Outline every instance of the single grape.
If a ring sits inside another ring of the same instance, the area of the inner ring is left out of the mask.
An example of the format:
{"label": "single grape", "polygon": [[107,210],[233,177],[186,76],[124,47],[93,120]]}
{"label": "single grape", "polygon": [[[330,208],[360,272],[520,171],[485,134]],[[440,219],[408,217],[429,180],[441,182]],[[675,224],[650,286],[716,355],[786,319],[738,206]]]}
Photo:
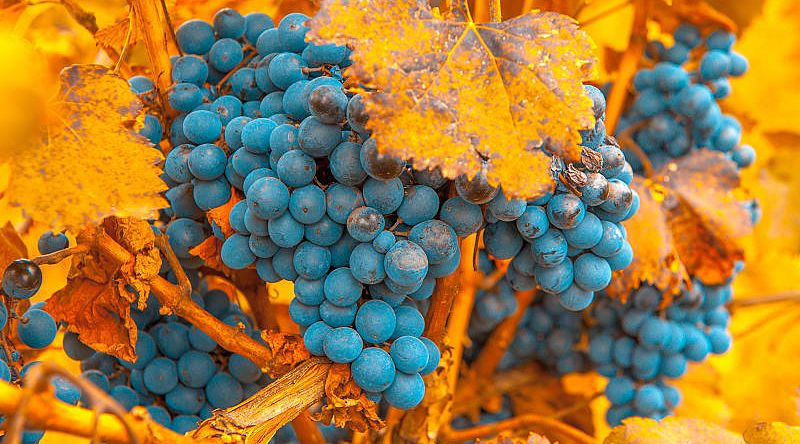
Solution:
{"label": "single grape", "polygon": [[35,263],[27,259],[17,259],[7,266],[4,272],[2,280],[2,290],[8,296],[17,299],[28,299],[37,293],[42,283],[42,275],[40,267]]}

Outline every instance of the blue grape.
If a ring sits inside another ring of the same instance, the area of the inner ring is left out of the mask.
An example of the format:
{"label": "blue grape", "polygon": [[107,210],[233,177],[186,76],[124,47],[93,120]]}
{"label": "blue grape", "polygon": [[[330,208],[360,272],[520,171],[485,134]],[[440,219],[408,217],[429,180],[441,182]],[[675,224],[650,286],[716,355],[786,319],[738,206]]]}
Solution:
{"label": "blue grape", "polygon": [[425,323],[422,314],[416,308],[408,306],[402,305],[395,308],[396,325],[395,330],[389,340],[393,340],[402,336],[409,336],[418,337],[422,335]]}
{"label": "blue grape", "polygon": [[355,303],[347,306],[337,306],[326,300],[320,304],[319,309],[321,319],[328,325],[332,327],[340,327],[351,326],[354,322],[358,307]]}
{"label": "blue grape", "polygon": [[233,69],[242,62],[244,55],[241,45],[237,41],[230,38],[221,38],[214,43],[209,51],[208,56],[209,64],[219,71],[227,73]]}
{"label": "blue grape", "polygon": [[326,300],[337,306],[344,307],[354,304],[360,297],[363,291],[363,286],[353,275],[350,268],[344,267],[340,267],[330,272],[324,282],[324,292]]}
{"label": "blue grape", "polygon": [[230,200],[231,194],[230,183],[224,178],[218,178],[210,181],[198,180],[194,181],[193,195],[195,202],[200,209],[207,210],[221,206]]}
{"label": "blue grape", "polygon": [[224,173],[227,160],[225,153],[222,149],[215,145],[211,144],[204,144],[196,147],[189,153],[188,160],[188,167],[193,176],[202,180],[212,180],[217,178]]}
{"label": "blue grape", "polygon": [[257,259],[249,247],[249,241],[250,237],[240,234],[234,234],[226,239],[221,249],[220,256],[224,264],[233,269],[242,269],[248,267]]}
{"label": "blue grape", "polygon": [[315,185],[307,185],[293,191],[290,198],[288,208],[295,220],[304,224],[309,225],[319,221],[326,213],[326,195],[324,191]]}
{"label": "blue grape", "polygon": [[35,263],[27,259],[17,259],[7,266],[4,271],[2,281],[2,290],[8,296],[17,299],[28,299],[38,292],[42,283],[42,273],[40,267]]}
{"label": "blue grape", "polygon": [[[217,370],[216,365],[210,355],[201,351],[190,350],[183,354],[179,359],[176,366],[177,376],[180,382],[188,387],[195,388],[203,388],[211,379]],[[193,332],[189,331],[189,339],[193,346],[199,342],[196,340],[192,341]],[[214,347],[202,346],[206,350],[215,348],[216,344],[213,343]]]}
{"label": "blue grape", "polygon": [[366,284],[376,284],[384,280],[386,276],[384,264],[385,255],[376,251],[372,246],[372,243],[362,243],[354,248],[351,254],[349,261],[350,270],[355,278],[360,282]]}
{"label": "blue grape", "polygon": [[349,186],[355,186],[361,184],[367,178],[367,174],[361,165],[360,158],[361,145],[351,142],[342,142],[333,149],[329,156],[329,168],[335,179],[341,184]]}
{"label": "blue grape", "polygon": [[397,157],[387,154],[381,154],[378,149],[376,142],[374,138],[370,138],[363,143],[360,155],[361,165],[366,172],[371,178],[384,181],[390,180],[399,177],[406,165],[405,161]]}
{"label": "blue grape", "polygon": [[295,251],[293,259],[294,267],[300,277],[312,280],[321,278],[325,276],[330,266],[330,251],[326,248],[314,244],[306,241],[300,244]]}
{"label": "blue grape", "polygon": [[201,55],[208,53],[215,41],[214,29],[207,23],[200,20],[189,20],[181,25],[176,31],[176,36],[177,42],[182,51],[186,53]]}
{"label": "blue grape", "polygon": [[426,367],[428,359],[428,351],[424,343],[416,337],[408,336],[401,336],[393,342],[390,350],[390,354],[397,370],[404,373],[413,374],[418,373]]}
{"label": "blue grape", "polygon": [[201,409],[205,402],[205,396],[202,390],[190,388],[179,384],[165,395],[165,403],[171,411],[180,414],[195,414]]}
{"label": "blue grape", "polygon": [[248,207],[255,215],[267,220],[273,219],[284,214],[288,208],[290,197],[287,186],[279,179],[272,177],[266,177],[257,180],[248,188],[247,201]]}
{"label": "blue grape", "polygon": [[230,8],[224,8],[217,11],[213,18],[213,26],[219,38],[225,38],[238,39],[245,33],[245,18],[238,12]]}
{"label": "blue grape", "polygon": [[354,381],[364,390],[372,392],[381,392],[387,389],[394,382],[396,370],[392,359],[388,353],[381,349],[376,347],[370,347],[364,349],[358,357],[351,363],[351,370]]}
{"label": "blue grape", "polygon": [[48,313],[39,309],[30,309],[21,316],[17,325],[17,334],[21,342],[31,348],[36,349],[41,349],[50,345],[53,341],[57,332],[57,326],[52,316]]}
{"label": "blue grape", "polygon": [[303,335],[304,344],[311,354],[318,356],[324,356],[323,341],[326,335],[334,329],[323,321],[317,321],[309,326]]}
{"label": "blue grape", "polygon": [[192,83],[197,85],[201,85],[206,81],[208,74],[208,67],[203,59],[192,55],[186,55],[188,56],[179,57],[172,66],[172,81],[175,83],[179,83],[183,82],[188,83]]}
{"label": "blue grape", "polygon": [[402,203],[397,210],[397,214],[403,222],[409,225],[415,225],[434,218],[438,212],[439,206],[439,197],[433,189],[427,186],[421,185],[417,185],[407,189]]}
{"label": "blue grape", "polygon": [[296,150],[292,150],[283,155],[278,161],[276,171],[280,180],[290,187],[301,187],[311,183],[316,173],[316,164],[312,158],[302,151]]}
{"label": "blue grape", "polygon": [[177,386],[178,382],[177,369],[174,361],[168,358],[162,357],[153,359],[143,370],[143,379],[145,387],[151,392],[157,394],[162,395],[167,393]]}
{"label": "blue grape", "polygon": [[394,332],[396,325],[396,320],[395,313],[391,306],[385,302],[380,300],[370,300],[361,305],[358,310],[355,319],[355,328],[366,343],[373,344],[379,344],[388,340]]}
{"label": "blue grape", "polygon": [[285,52],[277,55],[269,62],[269,77],[273,84],[282,89],[285,90],[294,83],[301,80],[306,80],[308,75],[304,73],[304,68],[308,68],[306,62],[297,54]]}
{"label": "blue grape", "polygon": [[377,253],[385,254],[397,240],[394,234],[390,231],[385,230],[377,235],[373,241],[372,246]]}
{"label": "blue grape", "polygon": [[311,114],[323,123],[330,124],[338,124],[346,119],[346,113],[348,102],[348,98],[341,89],[330,85],[320,85],[312,90],[308,97],[307,103]]}
{"label": "blue grape", "polygon": [[578,257],[574,262],[574,281],[576,285],[589,292],[602,290],[610,283],[611,277],[611,268],[607,261],[603,258],[590,253],[585,253]]}
{"label": "blue grape", "polygon": [[458,240],[455,231],[447,224],[439,220],[427,220],[413,226],[409,233],[408,239],[421,247],[427,256],[429,264],[436,265],[444,262],[455,255],[458,249]]}
{"label": "blue grape", "polygon": [[302,150],[309,155],[315,158],[327,157],[341,141],[341,130],[338,125],[327,124],[323,122],[315,116],[309,116],[304,119],[299,127],[298,138],[298,142]]}
{"label": "blue grape", "polygon": [[404,197],[403,186],[402,182],[397,178],[386,180],[387,181],[370,178],[365,181],[362,191],[364,200],[367,206],[371,207],[386,215],[395,212],[401,205]]}
{"label": "blue grape", "polygon": [[483,224],[483,215],[480,206],[467,202],[462,198],[457,196],[447,200],[442,204],[439,215],[440,219],[452,227],[458,237],[464,237],[469,235],[478,231]]}
{"label": "blue grape", "polygon": [[386,255],[384,264],[388,278],[401,285],[412,285],[423,280],[428,270],[429,262],[424,250],[418,244],[405,240],[400,240],[393,245]]}
{"label": "blue grape", "polygon": [[183,132],[188,139],[196,144],[200,144],[211,143],[215,141],[219,138],[222,131],[222,123],[218,114],[204,110],[191,111],[183,121]]}
{"label": "blue grape", "polygon": [[411,374],[396,372],[395,378],[391,385],[383,392],[385,400],[394,407],[401,409],[409,409],[414,407],[419,404],[424,396],[425,390],[424,383],[419,373]]}
{"label": "blue grape", "polygon": [[209,381],[205,388],[205,393],[208,404],[215,408],[225,408],[230,407],[242,401],[244,395],[243,390],[239,382],[229,374],[224,372],[219,372]]}
{"label": "blue grape", "polygon": [[334,222],[327,216],[323,216],[320,220],[315,223],[310,225],[306,225],[304,234],[306,239],[315,244],[327,247],[331,247],[332,263],[334,266],[341,265],[346,265],[346,260],[336,261],[334,257],[333,247],[342,236],[344,230],[343,226]]}
{"label": "blue grape", "polygon": [[338,327],[326,334],[323,340],[323,349],[327,357],[334,362],[341,363],[349,363],[355,361],[362,352],[363,345],[361,336],[354,329],[347,327]]}
{"label": "blue grape", "polygon": [[289,13],[280,22],[278,26],[278,35],[281,45],[288,50],[298,53],[302,52],[306,46],[305,35],[309,29],[305,24],[309,17],[301,13]]}
{"label": "blue grape", "polygon": [[489,224],[484,231],[484,242],[488,253],[499,259],[509,259],[516,255],[522,248],[523,244],[523,240],[516,227],[515,223],[499,221],[493,224]]}
{"label": "blue grape", "polygon": [[258,366],[248,359],[238,354],[232,354],[229,359],[228,364],[228,369],[232,376],[233,376],[242,383],[246,384],[249,383],[254,383],[259,380],[262,374],[261,370]]}

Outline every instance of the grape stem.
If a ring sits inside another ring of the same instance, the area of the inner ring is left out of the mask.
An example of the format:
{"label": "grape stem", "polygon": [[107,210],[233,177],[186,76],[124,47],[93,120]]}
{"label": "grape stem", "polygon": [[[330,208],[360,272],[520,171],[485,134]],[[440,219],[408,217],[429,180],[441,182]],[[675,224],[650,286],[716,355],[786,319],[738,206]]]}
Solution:
{"label": "grape stem", "polygon": [[525,429],[526,431],[531,427],[537,426],[543,429],[551,431],[566,438],[571,442],[582,444],[593,444],[596,442],[594,438],[578,429],[557,419],[533,414],[527,414],[490,424],[481,425],[466,429],[455,431],[448,427],[444,431],[441,437],[443,442],[450,443],[465,442],[492,435],[505,431]]}
{"label": "grape stem", "polygon": [[172,109],[164,105],[168,103],[165,96],[171,85],[171,67],[169,45],[169,40],[172,30],[168,29],[167,20],[163,17],[166,13],[160,0],[128,0],[133,12],[132,18],[146,47],[151,70],[151,75],[155,81],[164,110]]}
{"label": "grape stem", "polygon": [[515,292],[517,303],[517,309],[515,313],[502,321],[495,327],[472,366],[471,370],[477,383],[477,387],[482,387],[492,378],[502,358],[515,336],[519,322],[536,294],[535,290],[520,292]]}
{"label": "grape stem", "polygon": [[[488,400],[497,396],[504,394],[533,383],[540,379],[540,375],[545,371],[540,364],[531,362],[503,372],[496,373],[491,380],[484,383],[480,388],[464,386],[460,386],[461,389],[455,394],[455,399],[453,405],[453,415],[458,416],[478,408]],[[474,380],[463,381],[464,384],[475,384]]]}
{"label": "grape stem", "polygon": [[[461,288],[452,288],[453,296],[444,334],[440,347],[442,358],[440,366],[434,373],[426,376],[426,396],[421,405],[405,413],[400,420],[396,431],[389,426],[384,433],[384,442],[420,442],[420,435],[425,436],[429,442],[440,442],[438,435],[443,426],[449,423],[452,416],[453,402],[465,345],[468,341],[466,335],[473,306],[477,284],[480,279],[477,272],[472,269],[473,239],[467,238],[461,242],[461,263],[458,271],[451,276],[455,283],[451,287],[461,284]],[[437,282],[437,288],[448,287],[449,277]],[[431,308],[435,307],[432,300]]]}
{"label": "grape stem", "polygon": [[634,0],[634,17],[628,46],[620,61],[618,73],[607,100],[605,124],[608,134],[613,134],[615,130],[625,104],[629,86],[637,69],[647,42],[647,24],[652,8],[652,0]]}
{"label": "grape stem", "polygon": [[[247,291],[243,293],[253,314],[257,325],[261,330],[280,330],[278,323],[275,317],[269,295],[268,285],[263,284],[258,286],[252,291]],[[324,444],[325,440],[321,432],[314,421],[311,418],[308,411],[304,411],[292,420],[292,426],[298,439],[301,444]]]}
{"label": "grape stem", "polygon": [[90,249],[90,245],[86,244],[81,244],[73,247],[61,250],[45,255],[40,255],[30,260],[38,265],[49,265],[56,264],[71,256],[87,253]]}
{"label": "grape stem", "polygon": [[744,299],[734,299],[731,303],[731,308],[749,307],[775,303],[788,302],[796,302],[800,301],[800,290],[792,290],[770,295]]}
{"label": "grape stem", "polygon": [[[12,416],[5,440],[11,443],[18,439],[23,425],[32,429],[56,431],[93,439],[97,442],[103,442],[120,444],[137,443],[174,443],[178,444],[201,443],[213,443],[208,440],[200,441],[179,435],[149,419],[143,407],[138,407],[131,413],[127,413],[109,396],[87,381],[49,362],[43,362],[31,369],[26,378],[26,388],[21,390],[15,385],[0,381],[0,414]],[[81,389],[82,393],[88,394],[94,406],[111,412],[105,413],[94,410],[71,406],[59,401],[47,388],[50,378],[54,375],[67,380]]]}
{"label": "grape stem", "polygon": [[647,120],[643,120],[627,128],[619,135],[619,139],[621,147],[632,152],[641,162],[644,175],[647,178],[652,178],[654,174],[654,168],[649,158],[642,148],[635,141],[633,137],[634,132],[646,126],[648,121]]}
{"label": "grape stem", "polygon": [[502,21],[502,15],[501,0],[489,0],[489,18],[490,22],[498,23]]}
{"label": "grape stem", "polygon": [[[270,349],[252,338],[237,328],[227,325],[196,304],[190,297],[191,287],[183,272],[183,279],[179,275],[183,271],[179,265],[175,269],[179,282],[184,282],[178,286],[174,285],[159,275],[150,280],[151,290],[162,305],[168,308],[175,314],[183,318],[211,337],[222,347],[229,351],[243,355],[267,371],[272,367],[272,353]],[[132,254],[104,232],[100,232],[95,239],[95,243],[100,252],[122,263],[126,263],[133,260]],[[161,250],[169,264],[177,263],[177,259],[167,241]]]}

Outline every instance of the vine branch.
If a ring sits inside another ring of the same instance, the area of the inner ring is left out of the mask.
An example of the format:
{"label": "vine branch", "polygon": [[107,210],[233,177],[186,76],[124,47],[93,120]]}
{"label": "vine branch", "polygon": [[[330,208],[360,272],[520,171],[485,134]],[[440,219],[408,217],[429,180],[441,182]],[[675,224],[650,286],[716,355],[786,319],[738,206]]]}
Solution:
{"label": "vine branch", "polygon": [[613,134],[624,106],[629,85],[635,73],[644,51],[647,40],[647,23],[652,7],[652,0],[634,0],[634,17],[628,47],[621,59],[617,76],[607,100],[605,124],[608,134]]}
{"label": "vine branch", "polygon": [[570,425],[553,418],[532,414],[525,414],[491,424],[480,425],[475,427],[457,431],[450,429],[446,429],[442,436],[443,442],[454,443],[469,441],[496,434],[503,431],[525,429],[536,426],[552,431],[569,439],[569,442],[573,442],[579,444],[594,444],[596,441],[593,437]]}
{"label": "vine branch", "polygon": [[[125,423],[130,424],[130,432],[139,442],[155,444],[160,443],[185,444],[211,444],[215,441],[192,439],[179,435],[149,419],[143,409],[138,409],[125,415],[125,420],[114,414],[107,413],[98,415],[92,410],[68,405],[58,400],[49,392],[35,392],[28,399],[25,411],[25,426],[35,429],[55,431],[88,438],[95,436],[100,441],[115,444],[128,444],[132,442]],[[11,416],[17,412],[23,400],[24,391],[13,385],[0,380],[0,415]]]}

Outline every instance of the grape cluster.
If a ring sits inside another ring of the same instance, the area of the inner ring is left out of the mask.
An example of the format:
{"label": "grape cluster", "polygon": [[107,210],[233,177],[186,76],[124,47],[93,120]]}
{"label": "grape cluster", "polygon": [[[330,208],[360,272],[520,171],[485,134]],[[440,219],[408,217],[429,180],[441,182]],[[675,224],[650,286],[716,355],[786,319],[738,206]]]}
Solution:
{"label": "grape cluster", "polygon": [[[425,391],[421,376],[436,369],[440,355],[434,343],[422,336],[427,300],[433,294],[437,279],[453,273],[461,261],[457,240],[485,228],[487,249],[494,258],[514,258],[519,271],[506,282],[513,288],[536,286],[534,267],[541,269],[542,281],[574,309],[590,302],[594,291],[604,288],[612,270],[627,267],[632,253],[619,222],[635,213],[638,199],[628,186],[631,170],[613,139],[606,139],[602,123],[606,103],[597,89],[589,86],[599,126],[586,132],[587,162],[558,168],[569,174],[571,189],[562,183],[555,192],[531,202],[506,198],[501,189],[489,185],[484,174],[458,177],[452,184],[437,170],[418,170],[404,160],[380,153],[366,125],[368,118],[360,95],[348,91],[343,71],[350,63],[347,47],[306,42],[305,14],[289,14],[276,26],[268,16],[253,13],[245,17],[228,8],[217,12],[212,25],[195,19],[180,25],[175,35],[185,56],[174,58],[169,104],[179,114],[169,126],[170,149],[164,164],[164,176],[169,185],[166,235],[185,269],[197,269],[204,262],[189,252],[212,234],[223,241],[219,258],[233,270],[253,268],[265,282],[293,281],[295,297],[289,307],[291,318],[300,325],[308,351],[340,363],[350,363],[355,381],[375,400],[385,399],[393,407],[410,408],[420,403]],[[234,201],[229,215],[230,231],[206,220],[205,212]],[[155,87],[136,77],[130,86],[147,101]],[[449,198],[451,184],[458,195]]]}
{"label": "grape cluster", "polygon": [[[213,409],[226,408],[237,404],[272,381],[258,366],[243,356],[224,351],[214,340],[197,328],[173,315],[161,316],[159,302],[151,294],[143,311],[132,306],[132,317],[137,326],[136,361],[132,363],[92,349],[81,342],[76,334],[67,331],[64,337],[64,351],[70,358],[81,361],[82,376],[106,392],[128,410],[136,406],[145,406],[154,421],[181,434],[194,429],[200,420],[210,417]],[[261,339],[249,316],[221,290],[208,289],[205,281],[201,279],[192,295],[193,300],[210,313],[227,324],[241,329],[256,340]],[[197,274],[191,274],[196,281]]]}
{"label": "grape cluster", "polygon": [[732,299],[731,283],[715,286],[707,286],[694,279],[691,289],[685,289],[669,306],[663,307],[661,291],[651,286],[644,286],[633,292],[627,303],[605,297],[592,307],[591,316],[595,322],[589,329],[588,356],[599,373],[610,378],[604,392],[612,405],[607,414],[608,424],[617,425],[624,418],[635,415],[659,419],[669,414],[680,401],[680,392],[664,380],[681,377],[686,371],[688,362],[701,362],[710,354],[721,354],[726,352],[732,344],[731,336],[727,329],[730,317],[726,304]]}
{"label": "grape cluster", "polygon": [[536,288],[556,296],[565,308],[576,311],[584,310],[592,302],[595,292],[602,290],[610,283],[612,271],[624,269],[632,262],[633,251],[626,239],[626,231],[621,223],[634,215],[639,207],[639,196],[629,185],[633,178],[632,170],[614,139],[606,136],[603,123],[605,115],[605,99],[598,88],[587,85],[586,90],[592,99],[597,125],[595,129],[583,131],[584,156],[581,169],[572,164],[565,168],[561,163],[555,166],[557,185],[555,191],[530,202],[506,198],[501,190],[488,203],[486,211],[486,225],[483,238],[486,250],[495,259],[512,259],[505,278],[512,289],[521,291]]}
{"label": "grape cluster", "polygon": [[[681,156],[695,149],[707,147],[724,153],[741,168],[751,165],[755,159],[755,150],[749,145],[741,144],[742,127],[735,117],[723,114],[718,103],[730,95],[731,87],[728,78],[744,75],[748,68],[748,61],[744,56],[732,50],[736,35],[725,31],[715,31],[703,39],[698,28],[691,24],[683,23],[674,32],[674,44],[667,48],[659,41],[649,42],[647,55],[656,64],[651,68],[641,68],[632,80],[636,91],[632,105],[626,110],[619,123],[619,133],[630,131],[633,138],[656,168],[673,158]],[[632,152],[625,153],[637,173],[643,168],[640,159]]]}

